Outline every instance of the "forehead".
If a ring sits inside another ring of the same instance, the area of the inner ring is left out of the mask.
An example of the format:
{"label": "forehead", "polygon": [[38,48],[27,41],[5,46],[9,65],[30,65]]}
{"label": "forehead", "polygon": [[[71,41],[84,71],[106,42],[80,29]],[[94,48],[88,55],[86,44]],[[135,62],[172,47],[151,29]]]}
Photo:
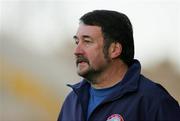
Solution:
{"label": "forehead", "polygon": [[79,24],[78,30],[77,31],[76,36],[80,37],[86,35],[93,37],[102,37],[102,34],[101,27],[97,26],[86,25],[84,24]]}

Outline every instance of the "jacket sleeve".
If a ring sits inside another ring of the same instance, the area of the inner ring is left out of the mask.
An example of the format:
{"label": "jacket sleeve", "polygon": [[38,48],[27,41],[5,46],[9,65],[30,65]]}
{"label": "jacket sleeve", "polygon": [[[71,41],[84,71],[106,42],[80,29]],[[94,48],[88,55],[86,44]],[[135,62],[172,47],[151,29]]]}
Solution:
{"label": "jacket sleeve", "polygon": [[58,117],[57,121],[62,121],[62,113],[61,111]]}
{"label": "jacket sleeve", "polygon": [[78,99],[75,93],[73,92],[71,92],[66,98],[62,106],[60,113],[58,117],[58,120],[56,121],[84,121],[80,119],[82,119],[82,115],[81,111],[82,113],[82,108],[81,108],[79,103],[78,100]]}
{"label": "jacket sleeve", "polygon": [[63,121],[63,114],[64,106],[62,106],[61,110],[58,117],[57,121]]}
{"label": "jacket sleeve", "polygon": [[72,104],[69,103],[70,98],[72,94],[73,93],[69,93],[65,99],[61,108],[57,121],[68,121],[68,116],[67,115],[68,113],[66,112],[69,112],[70,107],[68,106]]}
{"label": "jacket sleeve", "polygon": [[163,120],[172,121],[180,121],[180,107],[177,101],[176,101],[172,98],[168,98],[161,100],[160,104],[156,107],[158,107],[157,110],[157,114],[156,116],[157,120],[161,120],[165,121]]}

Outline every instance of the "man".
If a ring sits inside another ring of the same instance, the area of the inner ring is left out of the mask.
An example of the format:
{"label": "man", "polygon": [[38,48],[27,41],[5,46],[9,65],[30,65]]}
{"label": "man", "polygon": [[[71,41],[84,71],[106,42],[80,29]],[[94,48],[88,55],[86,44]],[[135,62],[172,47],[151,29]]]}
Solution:
{"label": "man", "polygon": [[146,120],[180,120],[180,108],[178,102],[174,99],[168,93],[162,86],[153,82],[140,74],[141,69],[140,62],[134,58],[134,47],[133,32],[131,22],[125,14],[114,11],[104,10],[96,10],[83,15],[80,19],[79,27],[75,36],[74,37],[76,45],[77,45],[74,52],[76,58],[77,72],[83,79],[82,81],[74,85],[69,85],[73,90],[67,97],[63,105],[57,121],[123,121]]}

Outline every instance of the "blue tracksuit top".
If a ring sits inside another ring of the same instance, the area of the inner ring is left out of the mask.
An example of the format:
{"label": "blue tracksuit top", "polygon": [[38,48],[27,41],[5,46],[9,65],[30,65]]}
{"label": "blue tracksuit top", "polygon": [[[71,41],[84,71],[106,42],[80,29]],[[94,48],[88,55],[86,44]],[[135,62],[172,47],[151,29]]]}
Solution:
{"label": "blue tracksuit top", "polygon": [[[176,120],[180,121],[180,108],[178,103],[162,86],[158,84],[153,82],[140,74],[141,66],[138,60],[134,60],[133,64],[129,68],[122,81],[119,90],[104,99],[94,110],[89,117],[88,121],[117,121],[115,120],[124,121],[142,121],[140,120],[149,121],[159,120],[163,121],[165,120],[172,121]],[[90,85],[85,79],[80,82],[74,85],[68,85],[74,89],[70,93],[66,98],[59,114],[58,121],[86,121],[87,117],[87,112],[89,97],[89,91]]]}

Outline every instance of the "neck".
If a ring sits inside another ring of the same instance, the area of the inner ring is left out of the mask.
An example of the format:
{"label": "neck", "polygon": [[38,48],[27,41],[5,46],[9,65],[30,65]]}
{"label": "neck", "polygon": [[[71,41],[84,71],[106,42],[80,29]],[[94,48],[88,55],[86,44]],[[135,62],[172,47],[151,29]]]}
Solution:
{"label": "neck", "polygon": [[106,67],[106,70],[105,70],[98,76],[94,79],[96,81],[93,83],[91,83],[91,86],[97,89],[99,89],[111,87],[115,85],[121,81],[126,73],[128,69],[128,66],[121,61],[117,60],[113,60],[109,65],[107,69]]}

